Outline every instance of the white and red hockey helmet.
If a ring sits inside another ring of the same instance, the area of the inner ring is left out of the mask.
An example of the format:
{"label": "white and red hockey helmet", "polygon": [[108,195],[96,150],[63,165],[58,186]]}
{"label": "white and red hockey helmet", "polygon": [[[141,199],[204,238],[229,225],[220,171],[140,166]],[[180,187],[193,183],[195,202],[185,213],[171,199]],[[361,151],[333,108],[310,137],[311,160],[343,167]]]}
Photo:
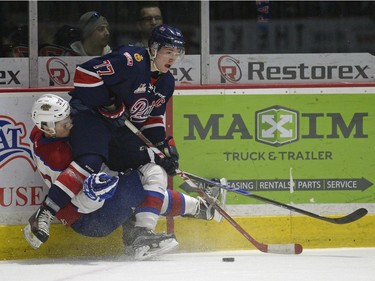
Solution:
{"label": "white and red hockey helmet", "polygon": [[34,102],[31,113],[33,122],[40,130],[44,131],[42,128],[43,125],[47,125],[48,128],[55,129],[55,123],[63,120],[70,116],[70,107],[69,102],[60,97],[56,95],[50,94],[46,94],[41,96],[38,100]]}

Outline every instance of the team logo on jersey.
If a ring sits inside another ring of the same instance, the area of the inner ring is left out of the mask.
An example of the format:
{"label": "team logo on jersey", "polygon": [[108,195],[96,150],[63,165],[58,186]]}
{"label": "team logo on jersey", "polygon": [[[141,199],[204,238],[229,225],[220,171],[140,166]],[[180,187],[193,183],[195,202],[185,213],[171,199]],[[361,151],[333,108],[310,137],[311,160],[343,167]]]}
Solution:
{"label": "team logo on jersey", "polygon": [[133,59],[131,55],[127,52],[125,52],[124,55],[127,59],[127,65],[129,66],[133,66]]}
{"label": "team logo on jersey", "polygon": [[17,123],[12,117],[0,115],[0,168],[1,168],[13,160],[18,158],[21,159],[25,159],[30,164],[34,171],[36,171],[36,167],[33,161],[32,154],[29,143],[24,139],[27,135],[26,128],[24,123]]}
{"label": "team logo on jersey", "polygon": [[131,121],[139,123],[145,122],[150,116],[151,111],[152,112],[154,108],[158,108],[162,106],[166,102],[164,98],[160,98],[157,100],[150,101],[145,98],[139,98],[133,105],[130,109],[131,119]]}
{"label": "team logo on jersey", "polygon": [[135,52],[134,57],[137,62],[141,62],[143,60],[143,56],[137,53],[136,54]]}
{"label": "team logo on jersey", "polygon": [[134,95],[135,94],[145,93],[147,89],[146,84],[147,83],[143,83],[134,91]]}

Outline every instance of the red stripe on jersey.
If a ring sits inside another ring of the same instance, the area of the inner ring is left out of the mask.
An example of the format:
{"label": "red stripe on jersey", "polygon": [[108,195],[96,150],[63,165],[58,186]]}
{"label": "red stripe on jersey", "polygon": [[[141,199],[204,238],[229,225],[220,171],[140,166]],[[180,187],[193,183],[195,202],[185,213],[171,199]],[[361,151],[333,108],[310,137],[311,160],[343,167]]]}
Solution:
{"label": "red stripe on jersey", "polygon": [[95,84],[102,81],[102,79],[98,77],[90,75],[86,73],[81,71],[78,69],[77,68],[75,72],[74,83],[87,84]]}
{"label": "red stripe on jersey", "polygon": [[169,214],[168,212],[168,216],[178,216],[182,214],[183,213],[182,206],[182,198],[179,192],[173,191],[175,190],[170,190],[170,191],[169,195],[172,197],[171,204],[171,208]]}
{"label": "red stripe on jersey", "polygon": [[145,199],[139,207],[142,208],[152,208],[160,211],[163,204],[163,200],[159,198],[152,196],[146,196]]}
{"label": "red stripe on jersey", "polygon": [[77,206],[76,208],[72,203],[70,203],[62,209],[57,212],[56,216],[64,225],[68,227],[79,219],[81,215],[77,210]]}
{"label": "red stripe on jersey", "polygon": [[152,125],[161,124],[159,125],[164,126],[163,117],[161,116],[156,116],[154,117],[150,116],[150,118],[149,116],[143,124],[142,124],[143,126]]}
{"label": "red stripe on jersey", "polygon": [[[84,174],[80,172],[73,166],[74,162],[72,162],[68,167],[68,168],[63,171],[58,177],[56,181],[60,183],[69,190],[76,195],[82,189],[83,181],[87,178],[88,174]],[[62,186],[58,184],[56,184],[60,187]]]}

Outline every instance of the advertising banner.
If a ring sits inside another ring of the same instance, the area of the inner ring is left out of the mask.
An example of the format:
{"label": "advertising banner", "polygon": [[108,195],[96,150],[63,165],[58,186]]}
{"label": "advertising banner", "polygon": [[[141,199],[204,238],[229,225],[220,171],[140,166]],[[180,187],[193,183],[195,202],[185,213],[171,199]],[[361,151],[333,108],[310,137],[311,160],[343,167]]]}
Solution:
{"label": "advertising banner", "polygon": [[69,87],[73,86],[74,75],[76,66],[90,59],[90,57],[78,57],[62,56],[60,57],[39,57],[38,60],[39,77],[38,84],[39,87]]}
{"label": "advertising banner", "polygon": [[0,88],[25,88],[29,87],[29,62],[28,58],[0,58]]}
{"label": "advertising banner", "polygon": [[[281,202],[298,204],[331,203],[375,203],[375,177],[374,173],[375,163],[375,94],[357,94],[353,88],[353,94],[340,94],[340,89],[334,94],[320,94],[318,88],[315,94],[304,94],[300,92],[293,94],[270,94],[266,95],[250,94],[207,94],[202,90],[192,95],[179,95],[174,97],[173,123],[174,130],[173,135],[179,148],[181,169],[207,178],[226,177],[231,186],[257,193]],[[228,204],[237,204],[260,203],[250,198],[232,193],[228,193]]]}
{"label": "advertising banner", "polygon": [[[368,53],[333,54],[268,54],[238,55],[234,54],[222,55],[210,55],[210,63],[209,84],[240,84],[257,83],[261,84],[304,83],[375,82],[375,57]],[[38,87],[73,87],[74,74],[76,66],[90,59],[92,57],[82,57],[61,56],[57,57],[38,57]],[[1,58],[0,79],[0,88],[29,87],[29,63],[28,58]],[[201,64],[200,55],[185,55],[182,61],[176,62],[171,71],[175,78],[176,86],[193,85],[201,85]]]}
{"label": "advertising banner", "polygon": [[[33,161],[29,140],[29,135],[33,126],[31,118],[31,108],[33,103],[42,93],[20,93],[0,94],[0,194],[0,224],[6,224],[25,223],[29,215],[31,215],[43,201],[48,189],[41,178]],[[55,93],[65,98],[69,97],[62,93]]]}
{"label": "advertising banner", "polygon": [[[367,94],[357,92],[355,87],[351,94],[349,89],[331,88],[330,92],[336,89],[336,94],[320,93],[321,89],[301,89],[295,88],[292,94],[283,94],[284,89],[271,89],[268,95],[263,88],[260,95],[257,89],[239,90],[209,89],[179,90],[173,99],[173,134],[179,151],[181,169],[207,178],[226,177],[232,186],[263,195],[271,199],[286,203],[315,205],[320,204],[368,204],[375,203],[375,177],[373,172],[375,167],[375,149],[374,145],[375,127],[375,94],[373,88],[368,88]],[[33,163],[28,137],[33,126],[30,116],[31,107],[34,101],[45,92],[0,93],[0,224],[23,224],[43,200],[48,191]],[[237,206],[259,203],[251,198],[228,192],[228,205]],[[66,92],[53,92],[53,93],[69,99]],[[176,189],[183,182],[174,176]]]}
{"label": "advertising banner", "polygon": [[375,57],[368,53],[352,53],[348,54],[342,53],[321,53],[319,54],[264,54],[242,55],[212,55],[210,58],[210,83],[215,84],[236,83],[240,84],[257,83],[263,84],[282,83],[300,83],[367,82],[375,82]]}

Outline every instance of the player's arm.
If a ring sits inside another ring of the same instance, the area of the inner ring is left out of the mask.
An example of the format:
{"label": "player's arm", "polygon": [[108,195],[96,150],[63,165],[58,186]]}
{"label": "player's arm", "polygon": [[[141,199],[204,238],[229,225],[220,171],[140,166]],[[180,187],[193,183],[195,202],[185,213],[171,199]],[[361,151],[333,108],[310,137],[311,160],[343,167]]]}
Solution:
{"label": "player's arm", "polygon": [[78,66],[75,71],[74,82],[74,89],[70,94],[73,98],[77,98],[85,105],[92,109],[103,106],[109,106],[113,103],[112,99],[114,90],[113,87],[126,80],[128,77],[127,73],[128,69],[126,57],[120,54],[120,52],[113,52],[109,54],[101,57],[94,58]]}
{"label": "player's arm", "polygon": [[116,176],[110,176],[104,173],[100,173],[96,174],[93,174],[84,180],[82,189],[76,196],[72,198],[71,202],[67,204],[64,208],[57,212],[56,217],[63,222],[68,226],[75,222],[82,214],[86,214],[91,213],[101,208],[104,204],[105,200],[113,196],[116,190],[119,178]]}

